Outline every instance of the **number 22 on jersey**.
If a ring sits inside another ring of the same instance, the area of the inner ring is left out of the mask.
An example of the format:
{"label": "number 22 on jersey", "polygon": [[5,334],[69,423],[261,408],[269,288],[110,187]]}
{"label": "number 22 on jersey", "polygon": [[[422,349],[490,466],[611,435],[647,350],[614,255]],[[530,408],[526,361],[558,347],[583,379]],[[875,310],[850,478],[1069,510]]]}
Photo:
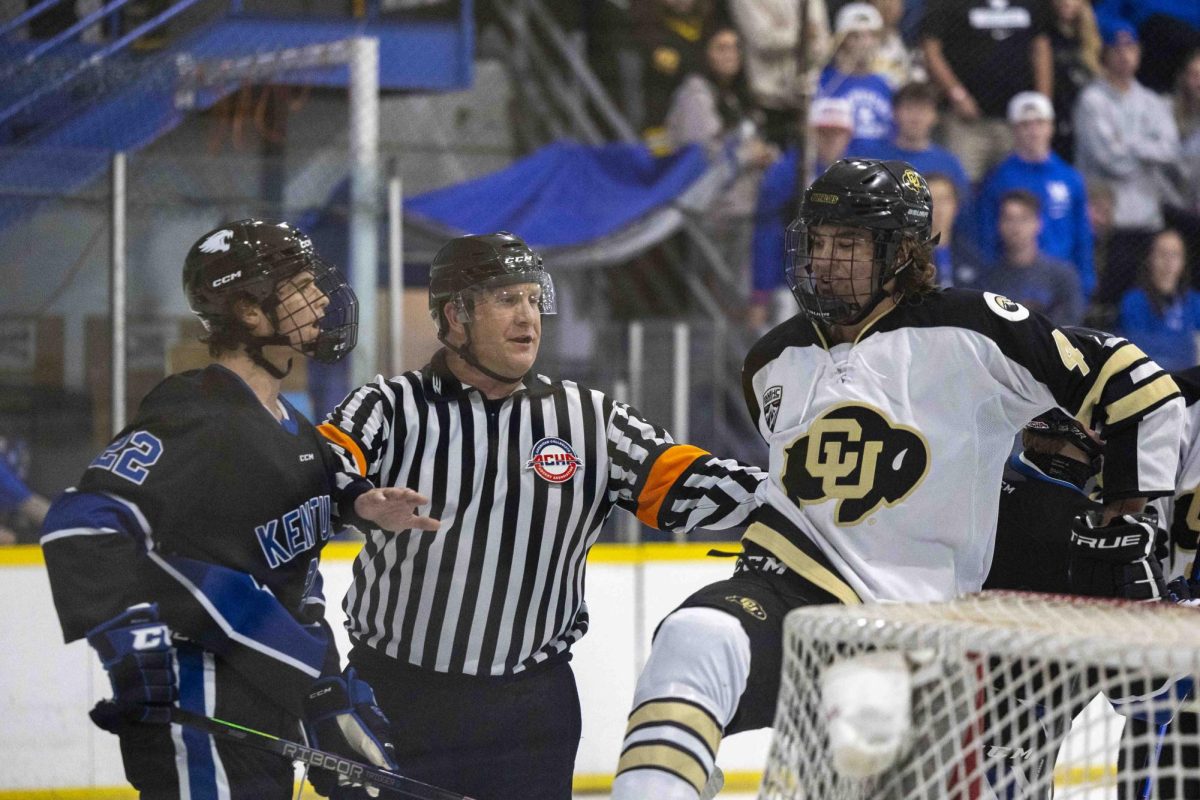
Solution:
{"label": "number 22 on jersey", "polygon": [[137,485],[141,485],[149,475],[148,468],[154,465],[162,455],[163,447],[161,440],[146,431],[135,431],[116,440],[91,463],[88,468],[106,470]]}

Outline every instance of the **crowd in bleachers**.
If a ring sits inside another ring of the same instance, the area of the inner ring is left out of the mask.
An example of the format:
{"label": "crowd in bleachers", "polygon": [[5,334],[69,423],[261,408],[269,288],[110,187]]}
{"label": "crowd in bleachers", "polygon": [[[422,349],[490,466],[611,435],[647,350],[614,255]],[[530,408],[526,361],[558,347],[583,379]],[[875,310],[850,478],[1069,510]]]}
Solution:
{"label": "crowd in bleachers", "polygon": [[1047,314],[1061,324],[1087,324],[1122,333],[1173,368],[1197,363],[1200,295],[1188,287],[1200,276],[1200,2],[1176,0],[809,0],[803,26],[798,0],[630,0],[625,54],[636,80],[613,81],[617,92],[636,84],[635,97],[622,97],[649,146],[660,152],[700,142],[713,158],[733,158],[740,175],[710,214],[710,230],[744,277],[750,326],[760,330],[792,311],[780,267],[786,226],[794,214],[798,188],[842,156],[907,159],[931,181],[941,239],[935,253],[940,282],[998,292]]}

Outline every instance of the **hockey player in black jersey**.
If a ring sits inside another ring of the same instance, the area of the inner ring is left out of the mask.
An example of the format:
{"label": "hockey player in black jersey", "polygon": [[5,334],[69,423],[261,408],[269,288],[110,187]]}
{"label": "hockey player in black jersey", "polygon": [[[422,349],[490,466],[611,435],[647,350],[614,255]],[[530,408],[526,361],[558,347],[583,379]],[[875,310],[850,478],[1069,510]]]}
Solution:
{"label": "hockey player in black jersey", "polygon": [[[330,364],[354,348],[357,328],[357,301],[337,269],[320,260],[307,236],[288,224],[242,219],[211,231],[196,242],[184,262],[183,285],[190,306],[203,322],[214,365],[168,377],[148,395],[133,420],[86,469],[80,482],[52,504],[41,537],[54,598],[66,641],[87,637],[108,671],[115,697],[92,711],[93,721],[119,736],[127,780],[147,798],[288,798],[294,782],[291,762],[169,723],[173,706],[293,740],[303,732],[314,747],[392,768],[385,719],[375,706],[370,687],[342,667],[324,613],[318,558],[341,513],[354,513],[385,528],[435,526],[432,520],[412,517],[422,497],[404,489],[379,490],[364,483],[335,485],[332,455],[312,425],[280,393],[281,382],[298,355]],[[323,794],[339,791],[335,774],[314,769],[309,777]]]}
{"label": "hockey player in black jersey", "polygon": [[[771,725],[781,676],[783,618],[797,606],[882,600],[936,602],[982,587],[996,527],[997,491],[1013,438],[1031,418],[1060,406],[1104,436],[1108,448],[1104,474],[1107,503],[1098,524],[1114,522],[1173,489],[1183,406],[1174,382],[1138,349],[1119,337],[1056,328],[1039,314],[999,295],[935,287],[932,260],[931,199],[925,180],[906,162],[847,159],[832,166],[805,191],[799,217],[789,228],[786,276],[802,312],[761,338],[746,358],[742,379],[748,408],[770,450],[769,476],[759,493],[765,504],[742,538],[744,549],[732,578],[702,588],[660,624],[635,696],[612,794],[614,800],[694,800],[710,774],[721,738],[728,734]],[[844,669],[819,697],[835,771],[848,779],[884,781],[909,740],[910,695],[895,688],[908,665],[895,653],[840,662]],[[798,764],[800,789],[806,792],[806,764]]]}

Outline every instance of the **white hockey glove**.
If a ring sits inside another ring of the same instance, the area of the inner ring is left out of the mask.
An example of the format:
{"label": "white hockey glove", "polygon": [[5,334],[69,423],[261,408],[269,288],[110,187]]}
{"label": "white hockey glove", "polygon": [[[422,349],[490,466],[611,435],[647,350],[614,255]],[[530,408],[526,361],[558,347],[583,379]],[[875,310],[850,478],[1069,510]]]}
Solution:
{"label": "white hockey glove", "polygon": [[826,669],[820,679],[821,708],[827,727],[833,764],[838,772],[847,778],[864,779],[881,774],[895,763],[911,737],[912,721],[911,715],[912,677],[907,661],[901,652],[879,651],[864,654],[836,662]]}

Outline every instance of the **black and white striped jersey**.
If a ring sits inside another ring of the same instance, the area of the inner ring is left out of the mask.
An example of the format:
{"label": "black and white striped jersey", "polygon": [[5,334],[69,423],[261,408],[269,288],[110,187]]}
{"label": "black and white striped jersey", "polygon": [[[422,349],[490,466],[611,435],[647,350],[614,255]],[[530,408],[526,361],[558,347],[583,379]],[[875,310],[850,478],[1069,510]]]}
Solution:
{"label": "black and white striped jersey", "polygon": [[[979,589],[989,569],[997,523],[998,489],[1014,437],[1028,420],[1051,407],[1060,406],[1105,437],[1104,499],[1162,496],[1174,491],[1184,406],[1175,382],[1134,345],[1119,337],[1079,328],[1059,328],[1019,304],[991,293],[945,290],[901,302],[867,327],[855,342],[828,346],[819,330],[800,315],[769,332],[748,354],[742,377],[746,401],[771,451],[764,502],[779,510],[823,552],[862,599],[936,601]],[[756,525],[745,536],[804,573],[803,554],[780,534],[766,534]]]}
{"label": "black and white striped jersey", "polygon": [[530,377],[516,393],[494,401],[460,382],[448,371],[443,350],[424,369],[368,383],[351,394],[320,428],[344,460],[343,482],[362,476],[379,486],[402,486],[418,490],[432,501],[424,512],[442,522],[438,531],[366,532],[366,544],[354,564],[352,585],[344,601],[351,638],[395,658],[439,672],[497,676],[515,674],[566,651],[587,630],[584,578],[586,556],[613,508],[620,505],[651,526],[664,529],[719,528],[741,524],[758,503],[754,496],[764,476],[758,469],[718,458],[698,448],[674,443],[665,430],[643,419],[633,408],[572,382]]}

